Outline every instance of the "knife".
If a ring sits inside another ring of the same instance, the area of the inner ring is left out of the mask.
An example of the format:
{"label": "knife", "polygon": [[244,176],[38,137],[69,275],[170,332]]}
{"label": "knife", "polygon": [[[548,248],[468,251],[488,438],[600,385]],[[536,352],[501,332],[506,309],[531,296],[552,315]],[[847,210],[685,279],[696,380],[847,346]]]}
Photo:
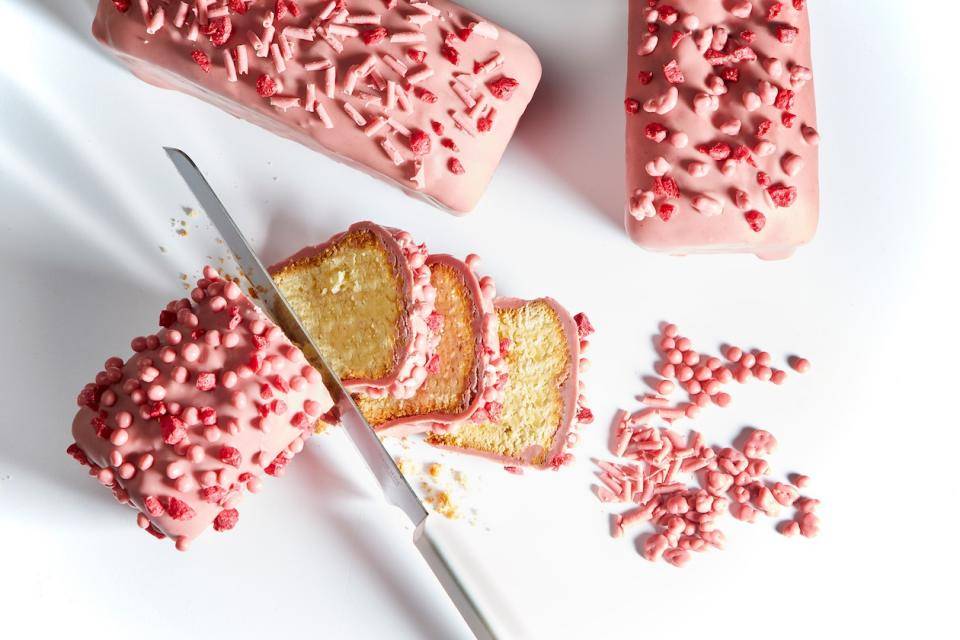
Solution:
{"label": "knife", "polygon": [[380,485],[387,500],[405,513],[414,526],[414,544],[475,636],[479,640],[495,640],[497,636],[472,595],[453,569],[437,535],[431,531],[429,514],[400,471],[374,430],[361,414],[352,397],[323,359],[319,350],[218,197],[191,158],[180,149],[163,148],[234,256],[241,272],[257,293],[262,306],[292,341],[300,345],[310,364],[318,370],[340,413],[342,425]]}

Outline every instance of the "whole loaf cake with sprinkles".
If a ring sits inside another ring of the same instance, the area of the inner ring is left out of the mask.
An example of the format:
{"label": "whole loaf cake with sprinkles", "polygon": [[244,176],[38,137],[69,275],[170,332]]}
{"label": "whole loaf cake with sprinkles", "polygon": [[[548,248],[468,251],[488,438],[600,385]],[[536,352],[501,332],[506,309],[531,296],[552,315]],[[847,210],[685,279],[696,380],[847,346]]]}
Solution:
{"label": "whole loaf cake with sprinkles", "polygon": [[171,302],[160,312],[158,332],[132,339],[133,356],[126,360],[112,356],[80,394],[72,429],[74,441],[67,453],[89,469],[89,473],[112,491],[118,501],[137,510],[137,525],[158,538],[171,537],[181,551],[211,524],[216,531],[231,530],[239,520],[237,506],[245,491],[258,492],[264,475],[281,475],[286,464],[298,453],[319,422],[333,418],[333,402],[318,373],[276,325],[249,300],[235,282],[222,278],[209,266],[189,298]]}
{"label": "whole loaf cake with sprinkles", "polygon": [[152,84],[196,96],[232,114],[376,176],[455,214],[472,211],[488,184],[522,114],[540,81],[541,67],[535,52],[519,37],[447,0],[101,0],[93,26],[94,36],[117,55],[138,77]]}
{"label": "whole loaf cake with sprinkles", "polygon": [[818,220],[818,146],[808,13],[805,0],[674,0],[668,3],[649,0],[630,0],[628,67],[625,107],[628,187],[625,225],[633,241],[647,249],[675,254],[747,252],[769,259],[785,258],[814,237]]}

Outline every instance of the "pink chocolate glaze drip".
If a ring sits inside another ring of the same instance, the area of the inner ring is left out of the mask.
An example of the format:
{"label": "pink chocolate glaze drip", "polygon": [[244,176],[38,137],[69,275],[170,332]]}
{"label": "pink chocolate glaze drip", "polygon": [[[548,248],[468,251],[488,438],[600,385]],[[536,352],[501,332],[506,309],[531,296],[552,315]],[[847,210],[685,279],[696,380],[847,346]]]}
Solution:
{"label": "pink chocolate glaze drip", "polygon": [[317,420],[332,408],[332,401],[317,372],[277,326],[250,302],[235,283],[220,278],[209,266],[189,298],[170,302],[160,315],[161,329],[155,334],[132,339],[135,354],[126,361],[114,356],[78,396],[79,410],[73,421],[74,444],[67,450],[124,503],[139,511],[138,524],[158,537],[170,536],[181,550],[212,523],[219,532],[234,527],[238,516],[236,508],[244,490],[257,491],[262,474],[279,475],[288,461],[302,449]]}
{"label": "pink chocolate glaze drip", "polygon": [[338,5],[327,0],[298,0],[298,14],[274,15],[275,0],[245,2],[246,11],[212,19],[192,1],[182,20],[178,20],[178,2],[143,1],[120,13],[111,0],[101,0],[93,26],[93,35],[144,81],[200,98],[225,111],[337,159],[458,215],[471,211],[479,200],[540,80],[541,66],[533,50],[515,35],[446,0],[421,3],[350,0]]}
{"label": "pink chocolate glaze drip", "polygon": [[356,378],[341,381],[349,390],[377,397],[387,394],[400,399],[411,397],[427,378],[426,365],[435,352],[439,342],[439,335],[436,331],[437,319],[434,309],[436,293],[430,282],[430,270],[426,263],[428,254],[425,245],[415,243],[408,232],[382,226],[365,221],[353,224],[346,232],[337,234],[325,243],[302,249],[290,257],[270,267],[272,275],[295,263],[316,257],[352,233],[370,232],[377,236],[390,257],[390,264],[400,275],[403,289],[401,297],[405,302],[398,324],[399,337],[394,358],[395,368],[388,375],[378,379]]}
{"label": "pink chocolate glaze drip", "polygon": [[748,252],[763,258],[784,258],[814,237],[818,219],[818,153],[809,21],[803,3],[708,2],[682,0],[653,8],[642,2],[630,2],[626,121],[628,180],[626,227],[632,239],[646,249],[674,254]]}

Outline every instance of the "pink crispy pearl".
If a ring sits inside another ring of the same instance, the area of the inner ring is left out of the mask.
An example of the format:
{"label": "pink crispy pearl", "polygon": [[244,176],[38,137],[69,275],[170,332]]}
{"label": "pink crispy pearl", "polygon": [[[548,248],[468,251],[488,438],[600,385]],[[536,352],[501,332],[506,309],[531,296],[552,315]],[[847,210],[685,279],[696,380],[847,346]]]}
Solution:
{"label": "pink crispy pearl", "polygon": [[294,454],[298,454],[303,450],[304,446],[303,439],[297,438],[290,443],[289,448],[290,452]]}
{"label": "pink crispy pearl", "polygon": [[690,380],[694,377],[694,370],[690,366],[682,365],[676,369],[677,373],[677,377],[678,381],[682,382],[686,382]]}
{"label": "pink crispy pearl", "polygon": [[704,391],[712,396],[717,394],[720,390],[721,386],[719,381],[710,379],[702,385]]}
{"label": "pink crispy pearl", "polygon": [[209,442],[217,442],[220,438],[220,430],[215,426],[208,426],[203,429],[203,435],[205,439]]}
{"label": "pink crispy pearl", "polygon": [[221,344],[225,347],[229,348],[233,348],[237,346],[240,342],[240,338],[238,334],[234,332],[228,332],[221,335]]}
{"label": "pink crispy pearl", "polygon": [[668,395],[674,391],[675,387],[674,383],[669,380],[661,380],[656,386],[657,392],[662,395]]}
{"label": "pink crispy pearl", "polygon": [[251,333],[258,336],[262,334],[266,330],[266,325],[264,321],[258,318],[254,318],[256,319],[251,320],[248,326]]}
{"label": "pink crispy pearl", "polygon": [[175,361],[176,357],[176,351],[170,347],[165,347],[159,351],[160,360],[164,363],[169,364]]}
{"label": "pink crispy pearl", "polygon": [[742,366],[748,369],[752,368],[756,363],[756,358],[753,354],[749,353],[744,353],[740,359],[739,362]]}
{"label": "pink crispy pearl", "polygon": [[201,351],[199,346],[195,343],[186,343],[181,349],[181,357],[188,362],[194,362],[198,360]]}
{"label": "pink crispy pearl", "polygon": [[659,371],[660,375],[666,378],[670,378],[675,377],[676,373],[676,369],[675,365],[668,362],[661,364]]}
{"label": "pink crispy pearl", "polygon": [[307,382],[305,378],[301,376],[294,376],[290,381],[290,386],[294,391],[301,392],[307,387]]}
{"label": "pink crispy pearl", "polygon": [[220,382],[223,387],[227,389],[231,389],[237,384],[238,380],[237,374],[233,371],[226,371],[221,374],[221,380]]}
{"label": "pink crispy pearl", "polygon": [[184,407],[180,415],[180,417],[186,424],[191,426],[197,424],[199,417],[199,412],[197,408],[192,406]]}
{"label": "pink crispy pearl", "polygon": [[224,288],[223,294],[227,299],[232,301],[237,299],[243,294],[239,286],[235,283],[231,281]]}
{"label": "pink crispy pearl", "polygon": [[713,376],[712,371],[707,365],[701,365],[696,368],[694,372],[694,376],[698,381],[702,382],[708,380]]}
{"label": "pink crispy pearl", "polygon": [[199,445],[191,445],[187,451],[187,456],[190,461],[194,463],[198,463],[202,461],[205,457],[205,453],[203,447]]}
{"label": "pink crispy pearl", "polygon": [[676,342],[673,338],[667,337],[663,337],[660,342],[660,348],[664,351],[668,351],[676,348]]}
{"label": "pink crispy pearl", "polygon": [[201,472],[198,478],[201,487],[205,488],[215,486],[218,480],[216,471],[210,470],[206,470],[208,471]]}
{"label": "pink crispy pearl", "polygon": [[110,465],[114,467],[119,467],[123,462],[123,457],[121,453],[115,449],[109,453]]}
{"label": "pink crispy pearl", "polygon": [[676,325],[672,324],[666,324],[663,329],[663,335],[671,338],[675,338],[678,334],[678,329]]}
{"label": "pink crispy pearl", "polygon": [[768,381],[771,379],[772,373],[771,369],[769,367],[758,364],[753,367],[752,372],[754,376],[760,380],[764,381]]}
{"label": "pink crispy pearl", "polygon": [[182,340],[182,336],[181,332],[175,329],[167,329],[164,333],[164,341],[166,345],[171,346],[175,346],[180,344]]}
{"label": "pink crispy pearl", "polygon": [[692,395],[699,394],[702,389],[701,383],[696,380],[692,379],[687,381],[684,385],[685,390]]}
{"label": "pink crispy pearl", "polygon": [[210,299],[209,305],[212,311],[217,312],[221,311],[226,308],[227,304],[227,300],[222,296],[217,295]]}
{"label": "pink crispy pearl", "polygon": [[132,339],[130,345],[132,350],[136,352],[141,352],[146,350],[146,337],[139,336]]}
{"label": "pink crispy pearl", "polygon": [[166,477],[172,480],[175,480],[180,477],[184,475],[186,472],[184,465],[179,462],[172,462],[166,467],[165,472]]}
{"label": "pink crispy pearl", "polygon": [[166,396],[166,389],[160,384],[154,384],[149,387],[147,391],[147,395],[149,399],[156,402],[163,400]]}
{"label": "pink crispy pearl", "polygon": [[309,415],[313,417],[317,417],[323,413],[323,408],[321,404],[311,399],[304,400],[304,411]]}
{"label": "pink crispy pearl", "polygon": [[684,410],[686,417],[691,419],[695,418],[699,415],[700,411],[700,407],[695,404],[688,404]]}
{"label": "pink crispy pearl", "polygon": [[725,407],[729,405],[731,401],[731,396],[727,393],[721,392],[716,394],[713,398],[714,402],[721,407]]}
{"label": "pink crispy pearl", "polygon": [[765,366],[769,366],[772,361],[771,355],[767,352],[761,350],[756,356],[756,360],[758,364]]}
{"label": "pink crispy pearl", "polygon": [[128,462],[124,462],[119,466],[118,474],[121,479],[128,480],[134,477],[136,473],[136,469],[133,464]]}
{"label": "pink crispy pearl", "polygon": [[683,354],[680,350],[676,349],[672,349],[666,353],[666,357],[668,362],[675,365],[680,364],[683,360]]}
{"label": "pink crispy pearl", "polygon": [[786,378],[786,373],[782,370],[777,369],[773,369],[771,375],[770,379],[773,383],[778,385],[783,384]]}
{"label": "pink crispy pearl", "polygon": [[683,352],[687,351],[691,349],[691,342],[688,338],[684,337],[680,337],[676,339],[676,348]]}
{"label": "pink crispy pearl", "polygon": [[126,429],[130,427],[132,423],[132,415],[127,411],[120,411],[115,414],[114,419],[116,426],[120,429]]}
{"label": "pink crispy pearl", "polygon": [[177,550],[183,552],[188,551],[190,544],[190,539],[185,536],[179,536],[176,538],[175,545]]}
{"label": "pink crispy pearl", "polygon": [[128,441],[129,437],[128,430],[124,429],[117,429],[110,435],[110,439],[111,443],[115,446],[122,446]]}
{"label": "pink crispy pearl", "polygon": [[316,383],[320,382],[321,378],[320,374],[313,367],[308,365],[304,367],[301,371],[301,375],[307,379],[311,383]]}
{"label": "pink crispy pearl", "polygon": [[732,381],[733,377],[732,372],[726,367],[720,367],[715,373],[716,379],[720,381],[722,384],[726,384]]}
{"label": "pink crispy pearl", "polygon": [[688,350],[684,352],[683,360],[684,364],[690,366],[697,365],[700,361],[700,356],[696,351]]}
{"label": "pink crispy pearl", "polygon": [[154,350],[158,348],[160,343],[159,338],[155,335],[150,335],[146,337],[146,345],[148,350]]}
{"label": "pink crispy pearl", "polygon": [[266,338],[270,341],[276,341],[280,340],[283,335],[282,330],[278,326],[274,325],[267,329]]}
{"label": "pink crispy pearl", "polygon": [[177,490],[182,493],[186,493],[191,491],[196,488],[196,482],[188,475],[183,475],[174,480],[174,485]]}
{"label": "pink crispy pearl", "polygon": [[751,370],[744,366],[740,366],[734,374],[735,379],[740,383],[744,383],[750,378],[751,374]]}
{"label": "pink crispy pearl", "polygon": [[247,490],[252,493],[258,493],[262,487],[262,481],[258,478],[254,477],[249,480],[246,484]]}
{"label": "pink crispy pearl", "polygon": [[137,461],[137,468],[142,471],[146,471],[152,467],[154,460],[153,454],[145,453],[140,456]]}
{"label": "pink crispy pearl", "polygon": [[810,368],[810,364],[808,360],[801,357],[794,356],[790,358],[790,366],[795,370],[800,373],[806,373]]}
{"label": "pink crispy pearl", "polygon": [[151,525],[147,516],[141,512],[137,514],[136,521],[137,519],[137,526],[142,529],[148,528]]}
{"label": "pink crispy pearl", "polygon": [[236,392],[231,393],[230,398],[231,405],[236,408],[239,409],[245,408],[247,405],[247,397],[244,393],[239,391],[234,391]]}

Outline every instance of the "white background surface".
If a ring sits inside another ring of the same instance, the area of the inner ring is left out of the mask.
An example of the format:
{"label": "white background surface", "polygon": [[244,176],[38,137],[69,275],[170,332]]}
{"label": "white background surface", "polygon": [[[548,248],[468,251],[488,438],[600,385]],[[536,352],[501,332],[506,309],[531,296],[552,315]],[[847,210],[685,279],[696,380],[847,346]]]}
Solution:
{"label": "white background surface", "polygon": [[[464,504],[477,510],[477,524],[458,523],[455,534],[478,579],[497,585],[498,612],[517,638],[711,637],[825,637],[831,633],[955,638],[956,579],[957,339],[958,131],[954,26],[960,19],[955,3],[935,1],[909,11],[893,0],[811,2],[822,149],[822,226],[814,243],[787,262],[765,263],[748,256],[671,258],[646,253],[628,243],[621,229],[623,186],[622,98],[626,2],[491,1],[466,3],[528,38],[544,62],[544,81],[479,209],[467,219],[448,217],[381,184],[186,97],[142,84],[107,57],[87,34],[94,0],[0,0],[5,45],[0,68],[0,267],[6,301],[0,324],[0,637],[187,637],[464,638],[467,632],[414,550],[400,516],[385,505],[341,432],[314,440],[284,478],[244,504],[240,526],[229,535],[206,534],[187,555],[148,538],[102,488],[64,455],[76,393],[110,354],[127,354],[130,336],[153,328],[160,305],[181,294],[179,273],[196,274],[208,249],[172,234],[169,220],[193,202],[159,148],[164,143],[190,152],[268,261],[366,218],[406,228],[437,251],[480,254],[505,295],[553,295],[573,310],[587,310],[596,326],[589,394],[598,419],[577,451],[579,464],[560,473],[507,474],[493,463],[427,453],[475,479]],[[820,538],[787,540],[773,532],[773,520],[751,526],[730,520],[727,551],[699,555],[684,571],[639,558],[632,539],[610,540],[607,511],[591,494],[592,455],[605,455],[608,422],[617,406],[631,409],[655,358],[650,337],[665,318],[677,323],[701,350],[712,351],[724,340],[768,349],[778,361],[797,351],[812,359],[813,372],[784,384],[735,388],[730,409],[708,411],[698,426],[714,443],[726,442],[744,426],[763,426],[780,437],[775,469],[809,473],[823,506]]]}

